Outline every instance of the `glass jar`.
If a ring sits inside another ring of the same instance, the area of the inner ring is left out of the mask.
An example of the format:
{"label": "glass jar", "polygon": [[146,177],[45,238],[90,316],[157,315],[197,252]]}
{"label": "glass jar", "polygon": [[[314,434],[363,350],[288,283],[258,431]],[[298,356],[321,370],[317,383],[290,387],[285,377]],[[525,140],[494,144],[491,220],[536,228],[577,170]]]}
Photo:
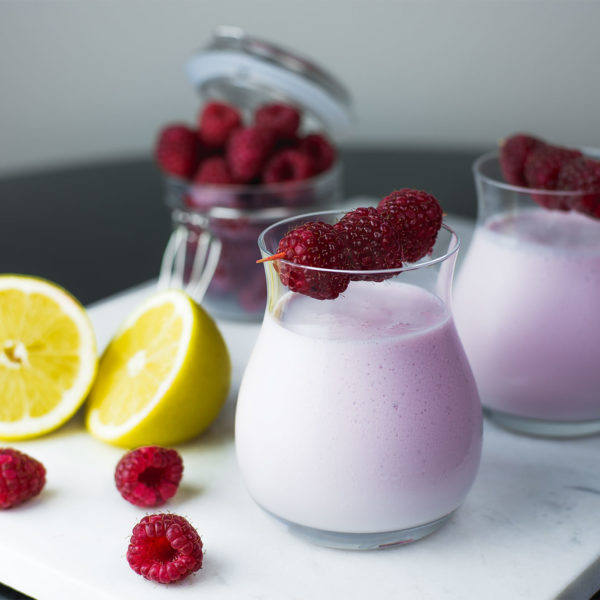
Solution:
{"label": "glass jar", "polygon": [[478,198],[478,219],[475,233],[457,280],[454,304],[457,326],[472,366],[486,412],[495,422],[519,432],[547,436],[574,436],[600,432],[600,371],[597,366],[600,355],[600,222],[579,212],[544,208],[578,204],[583,199],[592,200],[586,192],[534,190],[504,183],[497,152],[479,157],[473,166]]}
{"label": "glass jar", "polygon": [[[477,389],[453,322],[449,300],[459,238],[444,224],[429,260],[388,271],[339,271],[302,267],[279,259],[265,262],[269,298],[260,334],[245,371],[238,396],[235,425],[235,444],[239,467],[249,493],[260,506],[295,532],[317,543],[333,547],[363,549],[385,547],[417,540],[441,527],[463,501],[478,471],[482,438],[482,417]],[[278,275],[283,270],[293,271],[295,277],[330,278],[349,285],[336,299],[321,300],[288,290]],[[286,219],[267,228],[258,239],[263,258],[275,255],[279,241],[288,230],[305,221],[318,220],[334,223],[344,213],[324,212]]]}
{"label": "glass jar", "polygon": [[[167,179],[167,203],[172,210],[173,232],[171,243],[186,229],[185,258],[181,263],[187,265],[185,272],[177,274],[187,288],[214,316],[229,319],[258,320],[263,316],[267,294],[262,270],[256,268],[255,261],[260,257],[256,244],[257,235],[268,225],[282,218],[312,209],[335,207],[342,198],[342,167],[338,158],[329,170],[306,180],[274,184],[234,185],[193,184],[173,178]],[[220,27],[206,48],[192,56],[187,65],[188,76],[205,100],[219,100],[235,105],[248,121],[258,106],[271,102],[284,102],[300,108],[303,115],[302,129],[303,133],[324,132],[328,138],[338,140],[349,130],[351,122],[349,95],[338,81],[318,66],[292,52],[246,34],[237,27]],[[208,260],[201,271],[190,268],[193,261],[202,262],[204,257],[194,257],[196,251],[205,252],[209,246],[214,256],[219,253],[218,260]],[[210,236],[213,243],[206,245],[206,236],[200,237],[202,232]],[[214,272],[211,277],[206,271],[214,263]],[[163,271],[173,268],[171,264],[163,264]],[[202,277],[199,286],[193,279]]]}

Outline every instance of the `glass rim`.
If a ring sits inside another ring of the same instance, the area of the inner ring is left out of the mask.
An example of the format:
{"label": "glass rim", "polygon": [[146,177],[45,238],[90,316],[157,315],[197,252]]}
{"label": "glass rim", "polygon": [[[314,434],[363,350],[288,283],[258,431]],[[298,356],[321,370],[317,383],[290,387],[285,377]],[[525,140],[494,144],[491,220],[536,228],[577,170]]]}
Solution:
{"label": "glass rim", "polygon": [[[461,244],[460,236],[448,225],[444,221],[440,227],[450,234],[450,248],[441,256],[423,262],[405,263],[409,266],[403,266],[398,268],[365,270],[349,269],[335,269],[303,265],[299,265],[291,261],[276,258],[276,262],[280,262],[289,266],[318,272],[343,274],[351,276],[354,275],[365,275],[369,276],[378,275],[392,275],[427,268],[443,262],[457,253]],[[275,255],[266,249],[265,240],[265,236],[274,228],[299,219],[310,220],[317,220],[319,216],[340,215],[346,214],[347,211],[336,209],[308,213],[298,214],[272,224],[263,230],[258,237],[258,245],[264,260]]]}
{"label": "glass rim", "polygon": [[[485,174],[482,171],[483,164],[491,160],[495,160],[499,163],[499,151],[495,150],[484,153],[476,158],[472,165],[472,169],[475,177],[497,188],[518,193],[553,196],[557,197],[586,195],[592,193],[596,193],[596,190],[551,190],[539,188],[533,188],[512,184]],[[600,155],[600,150],[593,148],[583,147],[578,149],[584,153],[584,157],[594,155]]]}
{"label": "glass rim", "polygon": [[[246,194],[250,195],[269,194],[281,194],[311,188],[329,180],[333,180],[341,175],[342,167],[342,161],[337,157],[332,166],[327,170],[312,177],[298,181],[256,185],[240,184],[223,185],[219,184],[194,184],[184,179],[171,176],[166,177],[167,184],[184,187],[190,190],[195,188],[217,193]],[[261,208],[240,208],[224,206],[213,206],[205,210],[188,206],[176,206],[171,209],[184,213],[200,215],[207,218],[224,219],[235,219],[246,218],[259,221],[263,220],[282,219],[288,216],[299,215],[298,210],[304,208],[301,206],[284,206],[280,205]]]}

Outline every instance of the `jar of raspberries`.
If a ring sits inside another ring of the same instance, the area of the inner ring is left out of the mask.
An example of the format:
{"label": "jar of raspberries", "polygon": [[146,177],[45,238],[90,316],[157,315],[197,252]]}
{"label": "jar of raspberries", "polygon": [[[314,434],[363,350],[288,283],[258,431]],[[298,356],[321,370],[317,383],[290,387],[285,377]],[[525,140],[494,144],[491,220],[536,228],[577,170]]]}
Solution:
{"label": "jar of raspberries", "polygon": [[173,123],[162,128],[156,141],[155,160],[166,176],[167,202],[171,210],[174,231],[165,252],[160,279],[163,284],[182,286],[214,316],[228,319],[259,320],[263,315],[267,296],[263,270],[255,261],[260,258],[257,239],[263,229],[282,218],[305,212],[335,207],[342,198],[341,166],[336,143],[351,127],[350,97],[342,84],[317,65],[287,50],[246,34],[238,28],[226,27],[218,29],[207,47],[193,55],[187,64],[187,74],[202,98],[195,125]]}

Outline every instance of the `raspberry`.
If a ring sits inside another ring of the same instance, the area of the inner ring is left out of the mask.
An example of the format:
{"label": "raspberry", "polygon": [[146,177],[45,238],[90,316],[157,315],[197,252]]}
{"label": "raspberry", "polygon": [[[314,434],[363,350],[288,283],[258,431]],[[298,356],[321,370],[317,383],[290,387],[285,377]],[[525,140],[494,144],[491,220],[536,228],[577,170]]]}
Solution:
{"label": "raspberry", "polygon": [[[335,230],[345,238],[347,246],[349,247],[353,262],[353,268],[360,270],[377,270],[398,268],[402,267],[401,252],[398,235],[389,222],[383,218],[376,208],[370,207],[363,208],[361,207],[347,213],[339,222],[334,225]],[[387,277],[379,275],[368,276],[364,275],[358,275],[351,278],[355,280],[381,281]]]}
{"label": "raspberry", "polygon": [[300,112],[294,107],[286,104],[278,103],[262,105],[256,112],[254,118],[255,124],[273,129],[279,139],[294,139],[300,123]]}
{"label": "raspberry", "polygon": [[515,134],[502,142],[500,148],[500,163],[503,174],[507,182],[513,185],[526,186],[526,181],[524,171],[525,163],[530,153],[537,147],[545,144],[540,140],[530,135],[526,134]]}
{"label": "raspberry", "polygon": [[133,529],[127,552],[127,560],[131,568],[137,573],[147,579],[160,583],[166,584],[181,580],[202,568],[203,554],[203,542],[194,527],[184,518],[174,514],[162,513],[145,516]]}
{"label": "raspberry", "polygon": [[259,176],[275,144],[275,133],[270,129],[257,126],[239,129],[232,134],[229,140],[226,151],[226,158],[231,174],[237,182],[247,183]]}
{"label": "raspberry", "polygon": [[300,140],[298,148],[300,151],[310,157],[314,162],[316,174],[326,171],[332,166],[336,158],[336,152],[334,148],[326,138],[319,134],[310,134]]}
{"label": "raspberry", "polygon": [[224,157],[220,156],[213,156],[205,159],[200,165],[194,177],[194,183],[212,184],[223,185],[233,184],[234,180],[230,174]]}
{"label": "raspberry", "polygon": [[242,120],[240,115],[236,108],[228,104],[216,101],[207,103],[200,113],[198,121],[198,126],[200,138],[205,145],[211,148],[224,148],[229,137],[234,131],[242,126]]}
{"label": "raspberry", "polygon": [[350,280],[349,275],[342,273],[326,272],[301,268],[303,266],[345,270],[351,268],[351,260],[348,249],[342,236],[336,231],[332,225],[322,222],[309,222],[295,228],[289,232],[280,240],[277,251],[277,257],[301,266],[297,267],[282,262],[275,265],[279,273],[281,282],[294,292],[298,292],[316,299],[334,299],[347,288]]}
{"label": "raspberry", "polygon": [[281,150],[270,158],[265,167],[262,178],[264,183],[268,184],[303,180],[309,178],[315,174],[314,164],[311,158],[297,150]]}
{"label": "raspberry", "polygon": [[[562,166],[568,161],[582,155],[579,151],[556,146],[544,145],[537,148],[530,154],[525,164],[525,176],[528,187],[540,190],[556,190],[558,176]],[[535,202],[548,209],[569,210],[567,197],[553,194],[533,193],[532,197]]]}
{"label": "raspberry", "polygon": [[436,198],[423,191],[404,188],[393,192],[381,200],[377,209],[384,219],[388,221],[398,234],[401,248],[401,260],[408,262],[415,262],[432,251],[443,217],[443,212]]}
{"label": "raspberry", "polygon": [[7,509],[26,501],[39,494],[45,485],[45,478],[46,472],[44,467],[40,462],[24,453],[12,448],[0,448],[0,509]]}
{"label": "raspberry", "polygon": [[115,480],[116,486],[124,499],[137,506],[149,507],[162,505],[170,498],[175,495],[182,477],[183,469],[182,459],[176,450],[164,448],[157,446],[147,446],[138,448],[127,453],[120,459],[115,471]]}
{"label": "raspberry", "polygon": [[169,174],[188,179],[193,175],[198,165],[200,154],[200,142],[195,131],[185,125],[176,124],[167,126],[160,131],[155,148],[155,158],[158,164],[163,171]]}
{"label": "raspberry", "polygon": [[557,190],[563,190],[588,192],[592,193],[579,194],[570,196],[567,201],[570,207],[591,217],[600,218],[600,161],[582,158],[577,158],[568,161],[562,166],[557,179]]}
{"label": "raspberry", "polygon": [[563,164],[569,160],[581,156],[581,152],[557,146],[547,145],[541,145],[531,152],[525,163],[525,177],[528,187],[536,189],[551,190],[556,189],[558,175]]}

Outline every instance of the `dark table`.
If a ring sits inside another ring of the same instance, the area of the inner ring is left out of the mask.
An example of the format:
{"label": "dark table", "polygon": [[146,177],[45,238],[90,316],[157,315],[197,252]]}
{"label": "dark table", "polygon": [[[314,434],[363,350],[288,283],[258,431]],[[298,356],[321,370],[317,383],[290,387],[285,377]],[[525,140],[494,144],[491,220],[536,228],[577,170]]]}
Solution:
{"label": "dark table", "polygon": [[[169,213],[164,202],[163,178],[150,157],[135,158],[22,174],[0,178],[0,271],[41,276],[62,285],[83,303],[87,304],[156,277],[159,271],[161,257],[171,229]],[[481,150],[459,152],[438,150],[371,149],[343,151],[344,188],[346,197],[361,195],[380,197],[399,187],[424,189],[436,195],[447,213],[474,217],[476,209],[475,193],[470,166]]]}

